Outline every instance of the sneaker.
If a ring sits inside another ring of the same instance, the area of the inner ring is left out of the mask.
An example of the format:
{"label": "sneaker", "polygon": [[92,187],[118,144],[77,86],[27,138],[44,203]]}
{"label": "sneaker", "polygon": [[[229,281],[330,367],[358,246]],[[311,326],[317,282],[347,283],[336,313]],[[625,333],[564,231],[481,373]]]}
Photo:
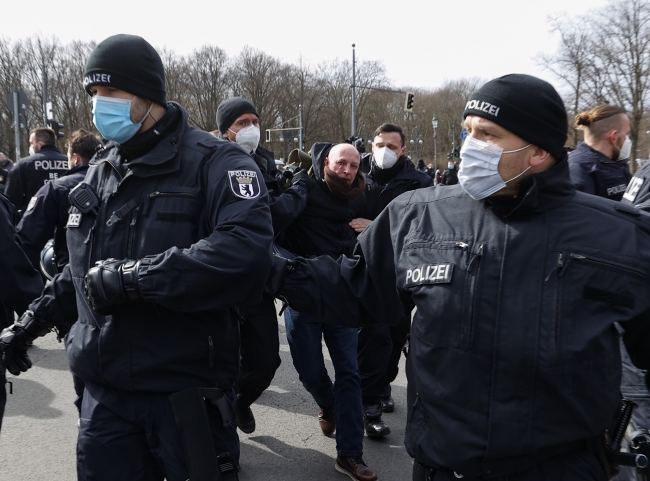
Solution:
{"label": "sneaker", "polygon": [[250,406],[241,406],[238,402],[235,409],[236,411],[237,423],[238,427],[243,433],[250,434],[254,432],[256,428],[255,418],[251,409]]}
{"label": "sneaker", "polygon": [[380,397],[381,408],[383,412],[393,412],[395,405],[394,401],[391,395],[391,388],[390,384],[385,387],[384,391]]}
{"label": "sneaker", "polygon": [[344,457],[338,456],[336,461],[335,468],[337,471],[348,476],[353,480],[364,481],[376,481],[378,478],[376,474],[369,468],[361,457]]}
{"label": "sneaker", "polygon": [[335,432],[336,426],[336,418],[334,410],[328,411],[324,410],[320,410],[318,414],[318,419],[320,427],[322,431],[325,436],[331,436]]}

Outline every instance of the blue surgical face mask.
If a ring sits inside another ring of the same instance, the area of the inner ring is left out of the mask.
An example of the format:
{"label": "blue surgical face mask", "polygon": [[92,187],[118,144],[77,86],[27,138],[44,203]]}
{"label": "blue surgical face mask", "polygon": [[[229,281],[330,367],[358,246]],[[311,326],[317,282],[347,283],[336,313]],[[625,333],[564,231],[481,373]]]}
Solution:
{"label": "blue surgical face mask", "polygon": [[153,102],[144,116],[138,123],[131,122],[131,107],[132,99],[122,99],[95,95],[92,99],[93,103],[93,122],[103,137],[118,143],[124,143],[133,137],[138,131],[149,114],[153,105]]}

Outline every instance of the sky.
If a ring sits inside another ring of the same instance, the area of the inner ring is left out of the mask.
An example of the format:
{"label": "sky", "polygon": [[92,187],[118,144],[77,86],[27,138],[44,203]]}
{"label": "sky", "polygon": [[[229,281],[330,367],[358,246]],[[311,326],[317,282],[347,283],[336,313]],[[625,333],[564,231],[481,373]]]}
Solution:
{"label": "sky", "polygon": [[548,18],[563,15],[573,19],[605,6],[609,0],[408,0],[391,3],[378,0],[329,0],[318,2],[300,0],[221,2],[186,0],[167,2],[112,0],[107,2],[32,0],[25,2],[14,0],[2,0],[0,7],[0,36],[15,41],[35,35],[56,36],[65,44],[73,40],[98,41],[118,33],[139,34],[157,48],[165,46],[183,55],[205,44],[217,45],[234,57],[248,44],[288,63],[302,62],[313,65],[336,59],[352,59],[352,44],[356,45],[356,61],[382,61],[394,86],[434,89],[448,80],[464,77],[492,78],[510,73],[525,73],[541,77],[559,87],[557,79],[533,60],[537,54],[556,52],[559,38],[550,31]]}

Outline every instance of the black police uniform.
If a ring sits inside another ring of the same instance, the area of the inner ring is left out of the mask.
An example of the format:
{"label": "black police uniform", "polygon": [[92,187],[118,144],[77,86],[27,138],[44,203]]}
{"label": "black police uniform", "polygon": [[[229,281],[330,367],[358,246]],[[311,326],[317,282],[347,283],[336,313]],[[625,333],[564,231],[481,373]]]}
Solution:
{"label": "black police uniform", "polygon": [[[238,408],[250,406],[271,383],[277,369],[280,365],[278,324],[274,300],[272,296],[265,294],[260,304],[240,307],[238,310],[243,319],[241,326],[241,368],[236,388],[238,395]],[[284,230],[305,208],[308,191],[303,185],[294,185],[283,191],[278,180],[279,176],[273,153],[259,144],[253,156],[261,172],[263,180],[269,193],[269,203],[274,234],[277,239]]]}
{"label": "black police uniform", "polygon": [[[187,113],[179,106],[169,102],[165,116],[150,129],[119,147],[111,141],[92,159],[85,182],[99,195],[99,206],[94,212],[83,214],[72,207],[66,229],[71,262],[31,307],[37,318],[67,322],[75,319],[66,337],[66,351],[71,371],[87,383],[81,408],[78,448],[78,473],[80,478],[125,479],[158,479],[183,480],[189,477],[168,395],[195,387],[219,387],[234,404],[234,385],[238,374],[239,332],[237,321],[228,309],[258,300],[271,263],[272,232],[266,190],[253,160],[238,147],[187,125]],[[107,259],[142,259],[137,282],[143,299],[115,306],[111,315],[97,315],[84,294],[84,276],[96,261]],[[235,426],[224,427],[218,411],[206,401],[208,418],[217,454],[228,452],[237,460],[240,451]],[[68,300],[76,294],[76,313]],[[190,430],[181,416],[180,426]]]}
{"label": "black police uniform", "polygon": [[67,263],[69,258],[66,240],[66,226],[70,204],[68,197],[70,190],[80,183],[85,177],[88,167],[87,162],[74,167],[56,179],[41,187],[29,203],[27,209],[17,227],[23,249],[35,268],[39,268],[41,250],[49,239],[54,238],[54,246],[56,271],[60,272]]}
{"label": "black police uniform", "polygon": [[631,178],[628,164],[630,159],[613,160],[581,141],[575,149],[569,155],[569,164],[571,179],[577,190],[591,194],[617,201],[621,200]]}
{"label": "black police uniform", "polygon": [[[359,330],[358,361],[362,387],[362,399],[367,419],[375,419],[381,416],[380,406],[380,397],[385,390],[389,393],[390,385],[397,377],[399,360],[410,329],[410,315],[402,320],[404,321],[394,326],[382,325],[366,326]],[[432,178],[424,172],[416,169],[407,157],[402,156],[394,166],[388,169],[380,169],[372,162],[371,172],[366,176],[366,190],[365,203],[360,217],[373,220],[382,212],[393,199],[405,192],[434,185]]]}
{"label": "black police uniform", "polygon": [[[39,296],[43,288],[43,282],[41,276],[31,265],[21,248],[14,225],[16,219],[15,208],[5,196],[0,193],[0,310],[0,330],[12,324],[14,320],[14,312],[21,314],[25,311],[32,300]],[[6,399],[5,385],[6,381],[4,366],[0,351],[0,427],[1,427]]]}
{"label": "black police uniform", "polygon": [[625,192],[622,197],[621,202],[628,204],[640,205],[650,200],[650,162],[646,162],[634,175],[630,181]]}
{"label": "black police uniform", "polygon": [[7,183],[9,173],[12,169],[14,164],[11,160],[7,159],[0,161],[0,193],[5,193],[6,181]]}
{"label": "black police uniform", "polygon": [[14,166],[9,175],[5,190],[7,196],[17,208],[19,216],[23,215],[26,210],[31,199],[43,185],[58,178],[68,170],[68,160],[55,145],[42,145],[38,153],[19,160]]}
{"label": "black police uniform", "polygon": [[[354,258],[294,260],[280,291],[294,308],[315,315],[327,323],[354,325],[377,322],[393,322],[418,307],[413,321],[407,367],[408,412],[405,443],[408,453],[433,473],[431,480],[508,476],[508,480],[557,479],[605,480],[605,474],[585,445],[609,428],[620,406],[619,389],[621,374],[619,335],[614,324],[619,321],[626,330],[625,340],[633,360],[641,367],[650,367],[650,217],[634,208],[574,190],[565,159],[550,169],[522,180],[518,198],[491,198],[475,202],[460,186],[417,190],[399,197],[360,235]],[[557,478],[543,476],[542,467],[558,474]]]}

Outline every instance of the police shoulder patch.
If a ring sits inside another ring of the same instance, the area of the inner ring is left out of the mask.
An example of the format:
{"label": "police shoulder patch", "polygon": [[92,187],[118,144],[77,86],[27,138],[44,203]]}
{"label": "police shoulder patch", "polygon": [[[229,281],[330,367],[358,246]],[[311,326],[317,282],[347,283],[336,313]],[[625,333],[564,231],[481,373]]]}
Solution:
{"label": "police shoulder patch", "polygon": [[33,196],[30,200],[26,208],[26,212],[28,212],[32,210],[35,207],[38,200],[38,198],[37,196]]}
{"label": "police shoulder patch", "polygon": [[242,198],[249,199],[254,198],[259,196],[261,191],[257,172],[245,170],[239,170],[235,171],[228,171],[229,182],[231,190],[235,196]]}
{"label": "police shoulder patch", "polygon": [[406,270],[405,287],[428,284],[451,283],[454,264],[448,263],[444,263],[442,264],[430,264],[410,267]]}

